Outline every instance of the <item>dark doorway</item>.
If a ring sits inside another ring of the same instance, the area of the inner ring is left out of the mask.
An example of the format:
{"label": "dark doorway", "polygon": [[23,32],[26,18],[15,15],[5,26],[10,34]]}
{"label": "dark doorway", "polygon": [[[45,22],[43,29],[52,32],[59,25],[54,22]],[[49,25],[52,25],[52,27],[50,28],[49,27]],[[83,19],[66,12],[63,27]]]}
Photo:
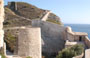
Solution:
{"label": "dark doorway", "polygon": [[82,41],[82,36],[80,36],[79,39],[79,41]]}

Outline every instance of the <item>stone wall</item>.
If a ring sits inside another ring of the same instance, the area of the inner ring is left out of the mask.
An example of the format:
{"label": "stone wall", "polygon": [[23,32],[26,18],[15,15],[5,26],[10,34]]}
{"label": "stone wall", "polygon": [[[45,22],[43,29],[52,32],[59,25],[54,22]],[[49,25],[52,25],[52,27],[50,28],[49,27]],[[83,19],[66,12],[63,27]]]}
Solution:
{"label": "stone wall", "polygon": [[67,40],[66,39],[65,48],[73,46],[77,44],[80,44],[84,46],[85,48],[85,44],[82,42],[77,42],[73,41],[75,42],[71,42]]}
{"label": "stone wall", "polygon": [[89,34],[82,32],[73,32],[71,28],[72,27],[66,27],[66,32],[67,36],[66,34],[67,40],[68,40],[72,42],[77,41],[75,42],[84,41],[84,39],[87,39],[85,37]]}
{"label": "stone wall", "polygon": [[17,9],[17,3],[15,2],[8,2],[9,8],[14,11],[18,10]]}
{"label": "stone wall", "polygon": [[84,42],[88,49],[89,47],[90,49],[90,39],[86,36],[84,40]]}
{"label": "stone wall", "polygon": [[36,27],[40,27],[41,29],[42,43],[42,52],[47,54],[51,54],[56,53],[64,48],[65,41],[64,43],[65,35],[65,27],[64,26],[60,26],[60,25],[48,22],[37,20],[33,20],[32,22],[32,26]]}
{"label": "stone wall", "polygon": [[81,38],[81,42],[84,43],[86,48],[90,48],[90,41],[87,35],[87,33],[79,32],[73,32],[70,27],[67,27],[66,30],[66,35],[67,33],[66,37],[67,35],[67,40],[71,41],[72,42],[79,42],[80,40],[80,36]]}
{"label": "stone wall", "polygon": [[85,52],[85,58],[90,58],[90,49],[86,49]]}
{"label": "stone wall", "polygon": [[3,47],[3,43],[4,45],[3,40],[4,34],[3,27],[4,15],[4,5],[3,0],[0,0],[0,48]]}
{"label": "stone wall", "polygon": [[71,27],[67,26],[66,29],[66,40],[73,41],[74,41],[74,37]]}
{"label": "stone wall", "polygon": [[24,29],[19,29],[18,39],[17,44],[17,46],[16,50],[17,48],[17,53],[16,54],[20,56],[29,56],[33,58],[41,58],[41,49],[42,51],[41,46],[41,35],[40,28],[22,28]]}
{"label": "stone wall", "polygon": [[70,41],[74,41],[74,35],[72,33],[68,32],[67,33],[67,39]]}

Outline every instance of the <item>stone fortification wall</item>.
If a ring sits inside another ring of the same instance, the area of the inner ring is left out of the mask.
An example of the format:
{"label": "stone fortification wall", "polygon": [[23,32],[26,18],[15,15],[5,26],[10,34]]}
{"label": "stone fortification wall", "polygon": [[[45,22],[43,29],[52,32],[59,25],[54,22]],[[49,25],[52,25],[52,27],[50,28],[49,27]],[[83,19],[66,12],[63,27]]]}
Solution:
{"label": "stone fortification wall", "polygon": [[85,58],[90,58],[90,49],[86,49],[85,52]]}
{"label": "stone fortification wall", "polygon": [[33,20],[32,22],[32,26],[37,27],[41,27],[41,31],[42,41],[42,52],[45,53],[49,54],[47,53],[51,54],[56,53],[62,49],[64,48],[64,43],[65,45],[64,41],[65,37],[65,28],[66,27],[62,26],[52,23],[38,20]]}
{"label": "stone fortification wall", "polygon": [[72,33],[68,32],[67,33],[67,39],[70,41],[74,41],[74,35]]}
{"label": "stone fortification wall", "polygon": [[4,45],[3,40],[4,34],[3,27],[4,15],[4,5],[3,0],[0,0],[0,48],[3,47],[3,43]]}
{"label": "stone fortification wall", "polygon": [[90,48],[90,39],[86,36],[84,40],[85,44],[87,47],[88,48]]}
{"label": "stone fortification wall", "polygon": [[14,37],[15,35],[15,39],[16,43],[15,41],[14,55],[17,55],[23,57],[28,57],[29,56],[33,58],[41,58],[42,54],[41,56],[42,52],[41,45],[41,31],[39,27],[35,27],[27,26],[28,27],[24,26],[26,27],[23,26],[21,27],[17,27],[7,28],[3,29],[8,31],[9,30],[11,31],[9,32],[14,32],[13,35]]}
{"label": "stone fortification wall", "polygon": [[18,10],[17,9],[17,3],[15,2],[8,2],[9,8],[14,11]]}
{"label": "stone fortification wall", "polygon": [[41,58],[41,49],[42,51],[41,46],[41,35],[40,28],[27,28],[23,29],[20,29],[19,32],[18,36],[18,40],[17,43],[18,41],[17,46],[17,54],[20,56],[29,56],[33,58]]}
{"label": "stone fortification wall", "polygon": [[66,29],[66,38],[67,36],[66,40],[73,41],[74,41],[74,35],[72,31],[71,27],[67,26]]}
{"label": "stone fortification wall", "polygon": [[77,41],[75,42],[81,41],[85,41],[83,40],[87,38],[84,38],[89,34],[82,32],[73,32],[71,28],[70,27],[66,27],[66,35],[67,33],[66,37],[67,35],[67,40],[72,41]]}

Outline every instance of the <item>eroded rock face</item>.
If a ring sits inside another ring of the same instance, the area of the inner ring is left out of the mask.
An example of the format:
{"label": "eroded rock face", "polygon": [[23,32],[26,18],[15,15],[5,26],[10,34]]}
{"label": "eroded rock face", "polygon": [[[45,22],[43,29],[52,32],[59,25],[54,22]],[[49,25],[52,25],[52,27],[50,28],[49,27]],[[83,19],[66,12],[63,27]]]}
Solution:
{"label": "eroded rock face", "polygon": [[2,28],[3,28],[4,15],[4,9],[3,0],[0,0],[0,48],[3,47],[3,42],[4,32]]}

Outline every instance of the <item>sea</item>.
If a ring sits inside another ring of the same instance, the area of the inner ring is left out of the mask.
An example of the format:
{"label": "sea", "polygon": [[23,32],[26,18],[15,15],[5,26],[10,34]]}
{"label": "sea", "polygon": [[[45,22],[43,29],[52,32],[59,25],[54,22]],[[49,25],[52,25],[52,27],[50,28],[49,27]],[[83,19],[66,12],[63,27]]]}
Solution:
{"label": "sea", "polygon": [[90,38],[90,24],[64,24],[64,26],[70,26],[71,27],[73,31],[78,32],[84,32],[88,33],[89,40]]}

